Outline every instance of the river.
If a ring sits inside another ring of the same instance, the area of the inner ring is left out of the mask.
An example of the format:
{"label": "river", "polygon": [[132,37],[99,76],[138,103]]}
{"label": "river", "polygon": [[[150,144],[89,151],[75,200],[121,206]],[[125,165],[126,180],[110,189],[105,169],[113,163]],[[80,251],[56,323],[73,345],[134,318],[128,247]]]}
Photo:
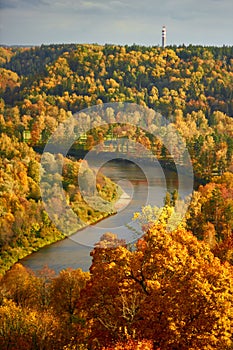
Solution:
{"label": "river", "polygon": [[120,160],[114,160],[104,164],[100,169],[103,174],[111,178],[114,182],[119,183],[125,192],[123,203],[121,203],[118,213],[80,231],[70,237],[46,247],[42,248],[37,252],[33,253],[20,261],[25,266],[35,271],[42,269],[46,265],[57,273],[63,269],[70,267],[75,269],[80,268],[87,272],[91,264],[90,252],[103,233],[108,232],[112,232],[117,234],[119,238],[124,238],[128,242],[132,242],[139,237],[141,233],[139,225],[134,221],[132,221],[133,213],[140,210],[141,207],[147,204],[162,206],[166,191],[172,191],[178,188],[181,195],[185,196],[190,194],[189,181],[184,177],[178,180],[182,182],[182,186],[178,185],[178,181],[176,173],[166,169],[166,177],[161,167],[157,164],[137,164]]}

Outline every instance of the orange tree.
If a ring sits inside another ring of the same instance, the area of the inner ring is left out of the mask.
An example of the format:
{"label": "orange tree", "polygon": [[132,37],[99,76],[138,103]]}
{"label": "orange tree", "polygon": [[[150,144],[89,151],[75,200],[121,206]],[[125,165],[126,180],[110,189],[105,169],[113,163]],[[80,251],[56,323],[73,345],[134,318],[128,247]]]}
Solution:
{"label": "orange tree", "polygon": [[152,341],[155,349],[226,349],[232,345],[231,335],[233,330],[233,292],[232,267],[227,264],[223,265],[211,252],[207,244],[200,242],[190,233],[181,228],[169,233],[162,224],[157,224],[146,233],[137,243],[136,248],[131,251],[124,245],[119,245],[118,239],[111,236],[110,245],[105,236],[105,244],[98,244],[92,252],[93,260],[91,268],[91,277],[83,291],[80,301],[84,307],[88,310],[86,322],[89,329],[89,341],[91,348],[95,349],[119,343],[126,342],[130,339]]}

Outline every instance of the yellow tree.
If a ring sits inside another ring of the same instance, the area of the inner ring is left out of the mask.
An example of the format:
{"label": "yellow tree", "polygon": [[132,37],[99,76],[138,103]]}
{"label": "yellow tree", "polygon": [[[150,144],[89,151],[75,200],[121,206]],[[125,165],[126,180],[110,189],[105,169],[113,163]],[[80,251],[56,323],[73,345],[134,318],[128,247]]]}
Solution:
{"label": "yellow tree", "polygon": [[71,269],[62,270],[58,276],[53,279],[50,290],[51,294],[51,301],[50,305],[57,320],[59,320],[62,326],[61,332],[60,333],[64,342],[72,344],[81,343],[85,338],[86,330],[82,326],[85,321],[85,310],[81,307],[82,308],[77,308],[81,290],[85,287],[86,283],[89,278],[89,272],[84,272],[80,269],[75,270]]}
{"label": "yellow tree", "polygon": [[80,295],[80,291],[85,287],[86,283],[89,278],[89,272],[84,272],[80,269],[75,270],[71,269],[66,270],[62,270],[58,276],[53,279],[51,287],[51,304],[54,310],[59,316],[61,318],[70,324],[78,320],[79,318],[77,314],[77,303]]}
{"label": "yellow tree", "polygon": [[90,343],[95,348],[118,342],[127,341],[129,336],[138,340],[153,340],[154,348],[169,349],[218,349],[226,350],[231,344],[231,340],[233,315],[232,272],[228,266],[221,265],[220,261],[211,253],[209,247],[204,243],[199,241],[190,233],[181,228],[168,233],[162,223],[150,229],[138,242],[135,250],[129,251],[126,246],[96,246],[92,253],[93,261],[91,268],[91,278],[82,294],[84,304],[88,309],[87,323],[90,328]]}
{"label": "yellow tree", "polygon": [[34,310],[16,305],[12,300],[4,300],[0,308],[0,340],[1,350],[19,350],[42,349],[52,349],[57,350],[61,349],[61,333],[62,327],[53,315],[48,312],[38,312],[38,310]]}

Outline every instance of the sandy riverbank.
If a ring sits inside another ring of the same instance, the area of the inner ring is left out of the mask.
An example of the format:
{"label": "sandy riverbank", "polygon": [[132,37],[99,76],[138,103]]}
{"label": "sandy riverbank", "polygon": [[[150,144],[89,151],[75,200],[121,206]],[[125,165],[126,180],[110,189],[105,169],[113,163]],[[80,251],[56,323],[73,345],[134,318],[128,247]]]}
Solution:
{"label": "sandy riverbank", "polygon": [[122,194],[116,203],[114,205],[114,209],[118,212],[122,210],[127,207],[131,200],[131,196],[129,196],[124,190]]}

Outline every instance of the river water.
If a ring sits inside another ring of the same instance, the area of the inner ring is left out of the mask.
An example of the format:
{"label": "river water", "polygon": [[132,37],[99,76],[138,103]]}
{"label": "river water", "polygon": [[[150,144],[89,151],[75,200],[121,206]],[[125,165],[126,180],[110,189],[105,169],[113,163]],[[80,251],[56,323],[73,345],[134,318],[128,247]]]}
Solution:
{"label": "river water", "polygon": [[149,204],[162,206],[166,191],[172,191],[177,188],[180,194],[185,196],[190,194],[190,181],[184,176],[178,180],[176,172],[165,170],[166,176],[158,163],[152,164],[137,164],[123,160],[114,160],[104,164],[100,169],[97,164],[92,165],[97,171],[101,170],[103,174],[111,178],[114,182],[119,183],[125,192],[124,197],[118,204],[118,213],[80,231],[68,238],[43,248],[20,261],[25,266],[35,271],[42,269],[46,265],[57,273],[63,269],[70,267],[75,269],[82,268],[85,272],[89,269],[91,262],[90,252],[94,245],[105,232],[112,232],[118,235],[119,238],[123,238],[128,242],[133,242],[140,237],[141,233],[139,225],[132,219],[133,213],[140,210],[142,206]]}

